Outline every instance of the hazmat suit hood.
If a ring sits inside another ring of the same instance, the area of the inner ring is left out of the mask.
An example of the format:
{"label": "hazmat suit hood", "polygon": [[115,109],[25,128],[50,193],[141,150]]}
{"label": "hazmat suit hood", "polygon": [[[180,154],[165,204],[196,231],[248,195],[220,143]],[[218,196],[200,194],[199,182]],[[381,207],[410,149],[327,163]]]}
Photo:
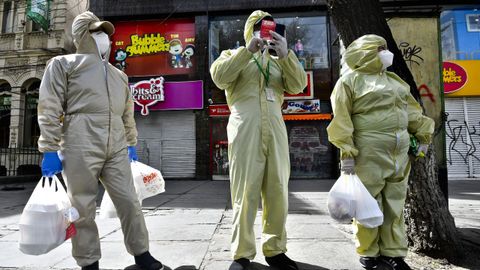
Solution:
{"label": "hazmat suit hood", "polygon": [[[95,41],[90,34],[90,30],[99,29],[103,31],[109,35],[113,34],[114,30],[113,26],[110,22],[106,21],[100,21],[99,18],[89,11],[86,11],[76,16],[72,24],[72,34],[74,41],[74,45],[76,46],[78,54],[100,54]],[[108,59],[110,48],[105,55]]]}
{"label": "hazmat suit hood", "polygon": [[378,46],[386,46],[386,40],[378,35],[369,34],[361,37],[352,42],[347,48],[344,56],[346,62],[350,69],[364,73],[369,73],[369,74],[381,72],[383,67],[382,63],[378,55]]}
{"label": "hazmat suit hood", "polygon": [[244,31],[244,38],[247,45],[248,45],[253,36],[253,32],[254,26],[257,22],[266,17],[271,15],[268,13],[260,10],[256,10],[249,16],[245,24]]}

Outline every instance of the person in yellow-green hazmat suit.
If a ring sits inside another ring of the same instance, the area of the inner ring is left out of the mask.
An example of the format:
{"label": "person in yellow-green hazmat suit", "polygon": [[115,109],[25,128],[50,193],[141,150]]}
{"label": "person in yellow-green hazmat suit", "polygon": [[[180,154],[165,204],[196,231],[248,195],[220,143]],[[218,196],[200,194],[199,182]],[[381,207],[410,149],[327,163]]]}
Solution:
{"label": "person in yellow-green hazmat suit", "polygon": [[[231,193],[233,213],[233,226],[232,245],[233,261],[230,269],[245,269],[256,254],[253,227],[258,207],[260,195],[262,197],[263,213],[263,250],[267,263],[280,269],[298,269],[296,263],[285,255],[286,249],[286,233],[285,226],[288,209],[288,181],[290,173],[290,166],[287,134],[281,111],[284,91],[293,94],[301,92],[306,86],[306,75],[294,52],[287,49],[286,38],[272,31],[273,40],[269,46],[260,37],[259,32],[262,20],[273,20],[270,14],[257,10],[250,15],[245,25],[244,36],[247,46],[232,50],[225,50],[212,65],[210,71],[214,82],[220,89],[224,89],[231,113],[227,127],[228,143],[228,153],[230,168]],[[268,49],[274,49],[277,56],[270,55]]]}
{"label": "person in yellow-green hazmat suit", "polygon": [[[150,255],[148,235],[142,210],[134,189],[129,159],[136,159],[135,146],[137,139],[137,132],[134,119],[133,102],[128,85],[128,79],[125,74],[108,63],[110,47],[109,36],[114,33],[114,26],[109,22],[99,20],[92,12],[84,12],[75,18],[72,25],[72,32],[77,50],[75,54],[54,57],[49,63],[45,71],[39,91],[38,114],[38,121],[41,133],[38,143],[40,152],[44,153],[42,164],[42,175],[51,176],[63,170],[67,185],[68,194],[72,204],[79,211],[80,219],[75,222],[77,233],[72,239],[72,255],[83,270],[98,270],[101,254],[98,230],[95,222],[96,200],[100,178],[115,205],[120,220],[127,251],[134,256],[137,269],[152,270],[163,269],[163,265]],[[63,165],[57,154],[59,149],[63,158]]]}
{"label": "person in yellow-green hazmat suit", "polygon": [[420,142],[419,153],[426,154],[434,129],[434,121],[423,115],[421,107],[410,93],[410,86],[394,73],[385,70],[393,61],[393,54],[387,50],[385,38],[375,35],[365,35],[356,40],[345,50],[345,60],[351,71],[340,78],[337,82],[331,96],[334,117],[327,129],[329,141],[340,149],[341,167],[342,173],[356,173],[370,193],[377,200],[384,215],[384,223],[376,228],[366,228],[354,221],[357,253],[361,256],[359,261],[365,269],[380,269],[380,264],[388,269],[410,269],[403,259],[407,254],[407,245],[403,213],[410,167],[408,152],[410,144],[409,134],[414,135]]}

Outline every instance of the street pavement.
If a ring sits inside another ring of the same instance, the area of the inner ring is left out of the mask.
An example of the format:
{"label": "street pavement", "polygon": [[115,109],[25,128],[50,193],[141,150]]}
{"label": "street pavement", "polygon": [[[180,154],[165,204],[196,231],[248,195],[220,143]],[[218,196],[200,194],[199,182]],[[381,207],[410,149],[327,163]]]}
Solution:
{"label": "street pavement", "polygon": [[[166,181],[166,192],[145,200],[143,206],[147,226],[150,233],[150,252],[172,270],[227,270],[230,264],[230,237],[232,213],[230,205],[228,181]],[[308,270],[335,269],[361,269],[356,255],[350,226],[336,223],[329,217],[326,207],[327,192],[335,181],[331,180],[290,180],[289,199],[290,205],[287,223],[288,241],[288,250],[287,255],[299,262],[300,269]],[[69,240],[46,255],[31,256],[21,253],[18,248],[19,233],[17,224],[22,210],[36,183],[26,183],[18,185],[2,185],[0,192],[0,269],[79,269],[71,255],[71,245]],[[480,180],[475,180],[450,181],[450,208],[460,230],[472,243],[480,245]],[[102,255],[100,262],[101,269],[122,269],[134,262],[132,257],[127,253],[123,243],[123,236],[118,219],[97,219],[101,239]],[[269,269],[261,252],[261,209],[259,209],[254,229],[257,240],[257,255],[251,269],[263,270]]]}

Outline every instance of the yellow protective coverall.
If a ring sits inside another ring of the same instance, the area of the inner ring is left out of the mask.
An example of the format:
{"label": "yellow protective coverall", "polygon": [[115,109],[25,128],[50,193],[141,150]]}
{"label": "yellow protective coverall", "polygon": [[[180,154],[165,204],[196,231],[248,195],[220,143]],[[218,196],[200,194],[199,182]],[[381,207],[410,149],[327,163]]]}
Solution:
{"label": "yellow protective coverall", "polygon": [[384,71],[378,55],[378,46],[386,46],[386,42],[382,37],[374,35],[365,35],[354,41],[347,49],[345,53],[345,60],[352,72],[341,77],[337,82],[331,96],[331,100],[334,117],[327,129],[329,140],[341,150],[341,159],[350,158],[355,158],[355,172],[372,195],[378,202],[384,214],[384,223],[379,227],[371,229],[354,222],[357,252],[361,256],[375,257],[380,255],[392,257],[405,257],[407,253],[407,245],[404,224],[403,210],[405,201],[410,165],[408,154],[409,144],[409,133],[415,135],[422,145],[430,143],[432,134],[434,130],[434,121],[422,114],[422,109],[410,93],[409,85],[392,72]]}
{"label": "yellow protective coverall", "polygon": [[[77,233],[72,239],[72,255],[80,266],[86,266],[99,260],[101,256],[98,230],[95,222],[96,200],[98,189],[98,180],[101,179],[115,206],[120,219],[125,242],[128,252],[135,256],[149,250],[148,234],[139,202],[135,192],[127,151],[127,145],[136,145],[137,132],[134,119],[133,102],[127,83],[128,79],[125,74],[101,58],[95,42],[89,32],[89,24],[100,21],[92,12],[84,12],[75,18],[72,29],[78,53],[54,57],[47,66],[40,87],[38,107],[38,121],[41,133],[38,143],[40,152],[50,152],[60,150],[64,158],[63,167],[68,188],[68,192],[72,205],[79,211],[80,219],[75,222]],[[63,125],[59,120],[64,113]]]}
{"label": "yellow protective coverall", "polygon": [[[233,50],[225,50],[212,65],[210,70],[213,80],[218,87],[225,90],[228,105],[231,111],[227,128],[230,171],[231,192],[233,215],[232,251],[234,259],[244,258],[253,259],[256,254],[253,227],[261,194],[263,209],[263,252],[265,256],[270,257],[286,252],[286,235],[285,226],[288,209],[288,181],[290,174],[290,166],[287,133],[281,110],[284,91],[294,94],[301,92],[306,86],[306,74],[294,53],[290,50],[287,56],[281,59],[275,59],[268,54],[267,50],[253,54],[244,47]],[[254,23],[270,14],[262,11],[255,11],[249,17],[245,25],[244,34],[246,45],[252,39]],[[268,101],[266,95],[266,81],[254,60],[255,56],[265,72],[268,68],[270,73],[268,87],[274,91],[274,101]]]}

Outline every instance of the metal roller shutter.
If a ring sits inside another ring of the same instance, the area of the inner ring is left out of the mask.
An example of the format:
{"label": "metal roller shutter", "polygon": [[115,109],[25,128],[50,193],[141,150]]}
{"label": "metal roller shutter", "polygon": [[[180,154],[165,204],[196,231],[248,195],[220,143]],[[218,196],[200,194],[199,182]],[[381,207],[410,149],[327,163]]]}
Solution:
{"label": "metal roller shutter", "polygon": [[449,178],[453,179],[457,178],[474,177],[480,177],[480,98],[474,97],[464,98],[445,98],[445,110],[448,115],[446,126],[446,147],[448,172]]}
{"label": "metal roller shutter", "polygon": [[476,177],[480,177],[480,97],[475,97],[473,98],[466,98],[466,105],[468,129],[470,139],[472,147],[471,146],[469,164],[470,168],[471,176]]}
{"label": "metal roller shutter", "polygon": [[195,114],[191,111],[153,111],[147,116],[136,115],[136,121],[138,132],[138,143],[137,148],[139,160],[155,168],[159,168],[165,178],[193,178],[195,174],[196,141],[195,136]]}

